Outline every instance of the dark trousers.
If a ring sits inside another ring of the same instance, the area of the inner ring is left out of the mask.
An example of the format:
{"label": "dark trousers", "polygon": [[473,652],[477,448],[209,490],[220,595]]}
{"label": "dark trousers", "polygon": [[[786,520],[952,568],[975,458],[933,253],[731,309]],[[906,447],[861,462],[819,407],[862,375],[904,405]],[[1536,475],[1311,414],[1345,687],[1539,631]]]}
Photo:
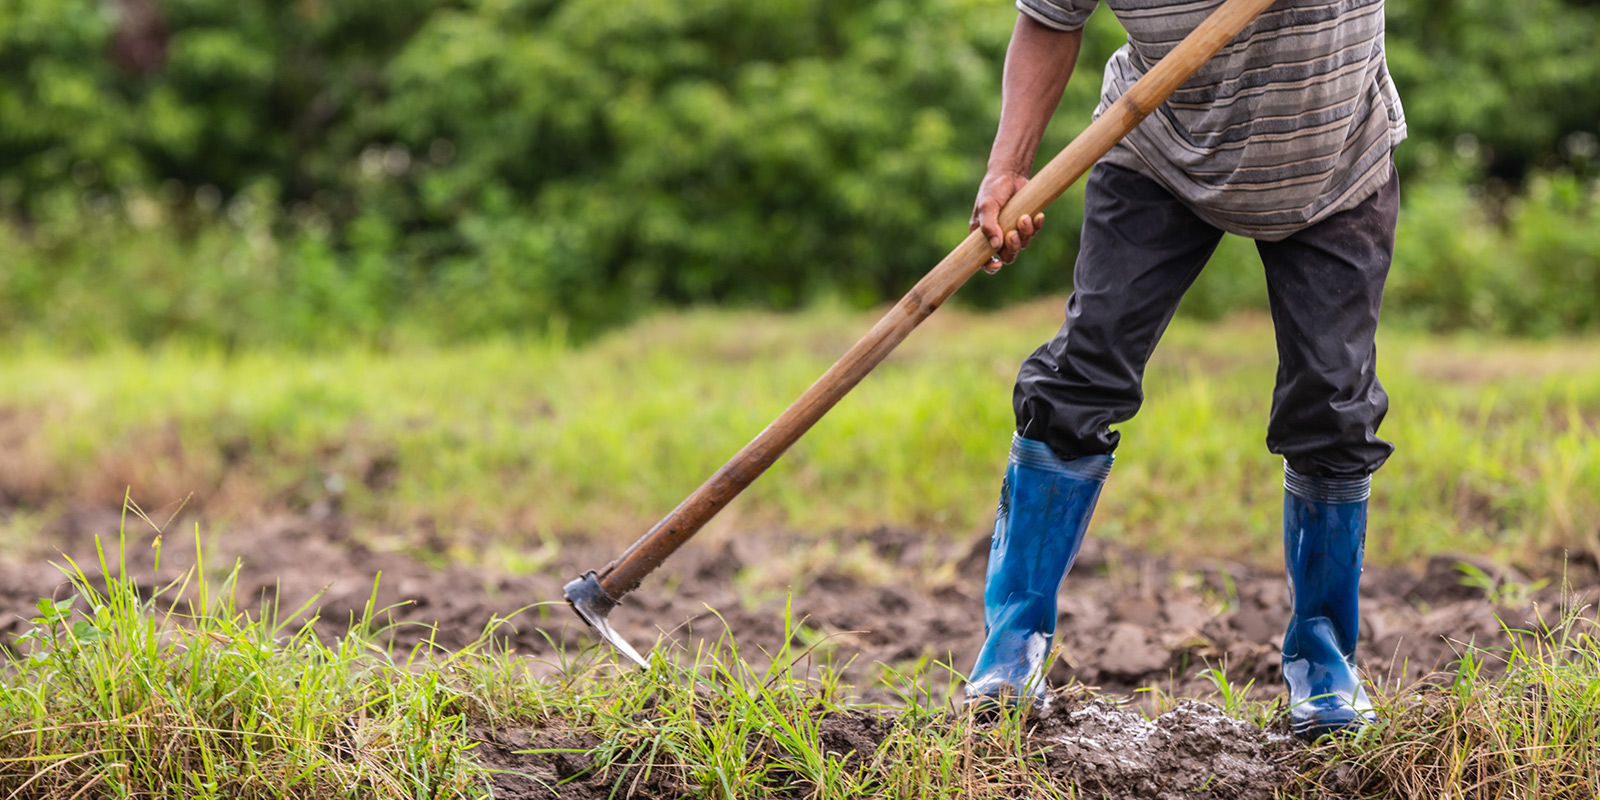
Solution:
{"label": "dark trousers", "polygon": [[[1024,361],[1014,390],[1018,434],[1047,443],[1060,457],[1069,458],[1113,452],[1121,436],[1109,427],[1133,418],[1143,401],[1142,378],[1148,360],[1181,299],[1218,245],[1223,232],[1200,219],[1159,183],[1136,172],[1102,162],[1094,168],[1087,185],[1083,233],[1064,325],[1056,336]],[[1398,207],[1398,182],[1395,178],[1362,203],[1277,242],[1257,242],[1264,267],[1280,359],[1266,441],[1270,451],[1283,456],[1294,472],[1311,477],[1352,477],[1373,473],[1392,452],[1392,445],[1376,436],[1389,402],[1375,374],[1375,335],[1384,283],[1390,266]]]}

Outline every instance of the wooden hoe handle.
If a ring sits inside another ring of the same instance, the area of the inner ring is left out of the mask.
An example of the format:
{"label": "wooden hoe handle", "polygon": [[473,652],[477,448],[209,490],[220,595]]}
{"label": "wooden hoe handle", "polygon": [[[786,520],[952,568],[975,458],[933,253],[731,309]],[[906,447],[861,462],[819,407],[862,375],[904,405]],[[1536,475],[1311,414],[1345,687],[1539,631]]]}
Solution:
{"label": "wooden hoe handle", "polygon": [[[601,587],[616,601],[636,588],[642,580],[760,475],[919,325],[985,264],[996,251],[980,231],[974,231],[928,273],[887,314],[773,422],[653,528],[597,575]],[[1044,167],[999,212],[999,225],[1009,233],[1020,217],[1042,211],[1215,54],[1276,0],[1227,0],[1221,6]]]}

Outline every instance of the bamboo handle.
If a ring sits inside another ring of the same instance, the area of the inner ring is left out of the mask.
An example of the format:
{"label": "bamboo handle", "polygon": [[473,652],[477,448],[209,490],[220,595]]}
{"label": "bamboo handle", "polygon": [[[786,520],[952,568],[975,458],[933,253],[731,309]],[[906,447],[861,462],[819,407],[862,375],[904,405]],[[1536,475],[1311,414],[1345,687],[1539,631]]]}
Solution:
{"label": "bamboo handle", "polygon": [[[972,232],[927,274],[889,312],[774,421],[669,514],[596,576],[603,589],[615,600],[632,591],[652,571],[762,473],[996,253],[979,230]],[[1000,226],[1009,233],[1020,218],[1043,210],[1275,0],[1228,0],[1189,35],[1031,179],[999,213]]]}

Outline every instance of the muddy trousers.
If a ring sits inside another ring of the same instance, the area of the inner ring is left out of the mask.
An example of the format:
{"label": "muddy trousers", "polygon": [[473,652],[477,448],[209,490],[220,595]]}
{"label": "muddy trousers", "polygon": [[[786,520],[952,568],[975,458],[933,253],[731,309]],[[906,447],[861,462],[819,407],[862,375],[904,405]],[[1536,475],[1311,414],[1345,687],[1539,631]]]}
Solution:
{"label": "muddy trousers", "polygon": [[[1217,247],[1223,233],[1198,217],[1159,183],[1134,171],[1102,162],[1095,166],[1086,187],[1085,220],[1065,322],[1056,336],[1025,359],[1013,392],[1018,435],[1045,443],[1063,459],[1113,453],[1121,436],[1110,427],[1133,418],[1143,401],[1142,380],[1146,364],[1184,294]],[[1375,373],[1375,335],[1383,286],[1390,266],[1398,206],[1398,183],[1393,177],[1381,190],[1356,206],[1277,242],[1257,242],[1264,265],[1279,362],[1267,435],[1268,448],[1302,476],[1337,478],[1369,475],[1387,459],[1393,447],[1376,435],[1389,403]]]}

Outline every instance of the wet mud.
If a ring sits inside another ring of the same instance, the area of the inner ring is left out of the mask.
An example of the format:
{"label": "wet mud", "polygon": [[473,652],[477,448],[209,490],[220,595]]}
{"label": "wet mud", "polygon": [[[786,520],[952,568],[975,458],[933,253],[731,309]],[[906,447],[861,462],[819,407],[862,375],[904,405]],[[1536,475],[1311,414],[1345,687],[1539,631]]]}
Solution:
{"label": "wet mud", "polygon": [[[1261,787],[1281,785],[1280,738],[1226,717],[1210,705],[1186,704],[1150,720],[1152,686],[1175,697],[1215,697],[1215,685],[1202,671],[1220,667],[1232,683],[1263,699],[1282,694],[1277,658],[1290,597],[1281,572],[1220,560],[1179,564],[1091,539],[1061,592],[1054,685],[1083,684],[1133,698],[1131,707],[1066,703],[1041,720],[1033,737],[1048,748],[1048,768],[1105,797],[1268,797]],[[872,684],[881,667],[927,657],[968,669],[982,641],[981,597],[987,535],[952,543],[909,530],[872,530],[819,536],[780,531],[749,531],[690,544],[611,615],[612,622],[631,642],[693,653],[701,641],[732,634],[746,658],[757,660],[784,645],[786,603],[811,632],[795,641],[822,642],[813,656],[844,666],[862,701],[893,704],[897,696]],[[476,641],[492,618],[512,618],[495,634],[528,659],[535,675],[556,672],[557,650],[589,647],[594,639],[561,601],[561,585],[582,570],[602,566],[626,542],[570,540],[538,574],[510,574],[489,566],[436,568],[411,555],[376,550],[348,534],[336,517],[287,516],[269,520],[218,537],[206,557],[213,568],[240,563],[236,596],[244,609],[265,601],[287,610],[312,600],[330,634],[366,608],[379,572],[377,601],[395,644],[406,647],[428,639],[448,649]],[[1478,575],[1519,585],[1526,578],[1496,565],[1441,555],[1416,568],[1370,568],[1363,579],[1360,662],[1371,679],[1405,686],[1447,668],[1467,641],[1489,647],[1507,644],[1506,626],[1532,629],[1566,603],[1593,603],[1600,585],[1592,565],[1568,565],[1569,593],[1553,587],[1495,593],[1515,605],[1494,605],[1482,579],[1469,581],[1458,563],[1468,560]],[[528,756],[517,751],[584,746],[570,735],[550,731],[480,731],[480,757],[497,772],[497,797],[552,797],[547,787],[585,772],[582,754]],[[0,562],[0,643],[26,630],[36,599],[70,593],[60,573],[42,558]],[[86,563],[95,534],[115,540],[116,514],[68,514],[50,534],[51,546]],[[168,539],[159,572],[154,569],[153,535],[132,536],[126,556],[132,573],[154,587],[190,568],[177,535]],[[825,745],[842,756],[877,746],[894,723],[841,717],[824,725]],[[602,787],[578,779],[563,785],[562,797],[584,797],[582,785],[609,797],[615,775]],[[670,786],[639,784],[620,796],[673,796]]]}
{"label": "wet mud", "polygon": [[1229,717],[1214,705],[1189,700],[1152,719],[1133,709],[1121,708],[1098,698],[1076,707],[1059,710],[1045,717],[1033,734],[1034,742],[1047,746],[1044,757],[1050,770],[1068,779],[1088,796],[1149,798],[1155,800],[1206,797],[1246,798],[1268,800],[1294,776],[1286,759],[1294,745],[1284,735],[1267,733],[1253,724]]}

